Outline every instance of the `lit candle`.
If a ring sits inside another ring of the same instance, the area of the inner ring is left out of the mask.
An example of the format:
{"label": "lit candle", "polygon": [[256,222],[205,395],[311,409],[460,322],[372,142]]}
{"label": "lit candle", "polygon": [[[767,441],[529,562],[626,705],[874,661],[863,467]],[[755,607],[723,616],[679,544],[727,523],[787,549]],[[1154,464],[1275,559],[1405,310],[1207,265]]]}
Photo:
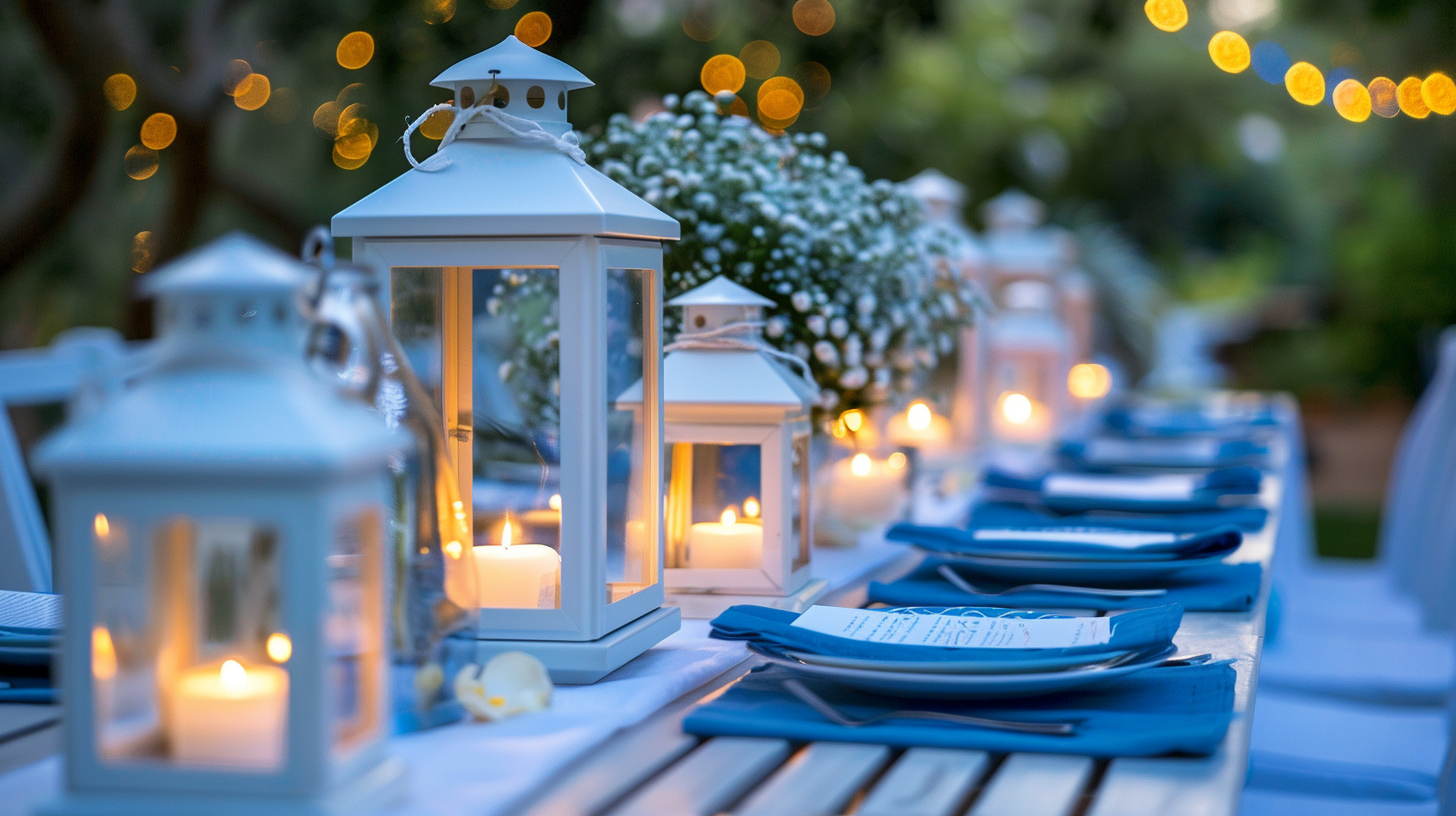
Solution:
{"label": "lit candle", "polygon": [[893,444],[908,447],[943,447],[949,443],[953,433],[950,421],[946,418],[935,414],[929,405],[922,401],[916,401],[909,406],[906,411],[891,418],[888,427],[888,435]]}
{"label": "lit candle", "polygon": [[280,767],[284,757],[287,717],[288,673],[281,668],[264,665],[245,667],[236,660],[227,660],[219,667],[196,668],[183,674],[174,689],[171,724],[171,754],[181,763],[265,769]]}
{"label": "lit candle", "polygon": [[1068,389],[1070,394],[1077,399],[1087,401],[1099,399],[1108,394],[1112,384],[1111,375],[1107,368],[1099,364],[1091,363],[1082,363],[1072,366],[1068,375]]}
{"label": "lit candle", "polygon": [[1016,442],[1043,442],[1049,439],[1052,431],[1050,413],[1046,406],[1020,393],[1012,392],[1005,392],[998,398],[998,407],[994,417],[994,424],[997,435],[1003,439]]}
{"label": "lit candle", "polygon": [[861,453],[835,463],[831,471],[823,500],[823,511],[839,516],[848,521],[878,523],[890,520],[900,512],[905,496],[904,478],[905,458],[903,454],[892,454],[890,459],[876,461],[867,454]]}
{"label": "lit candle", "polygon": [[476,566],[481,608],[557,608],[557,589],[560,578],[560,555],[551,547],[535,544],[512,545],[512,526],[508,518],[502,532],[500,545],[477,546],[473,548]]}
{"label": "lit candle", "polygon": [[763,528],[759,525],[738,523],[736,515],[732,509],[726,509],[718,522],[702,522],[693,524],[689,532],[688,549],[689,567],[694,568],[719,569],[748,569],[761,567],[763,548]]}

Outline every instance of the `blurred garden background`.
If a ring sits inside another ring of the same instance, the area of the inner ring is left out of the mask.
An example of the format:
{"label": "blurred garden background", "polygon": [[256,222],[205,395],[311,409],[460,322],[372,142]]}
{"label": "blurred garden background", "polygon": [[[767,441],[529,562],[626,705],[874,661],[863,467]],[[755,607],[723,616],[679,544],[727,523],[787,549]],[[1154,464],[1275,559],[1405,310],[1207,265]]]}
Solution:
{"label": "blurred garden background", "polygon": [[[1199,317],[1229,386],[1288,389],[1303,399],[1312,452],[1321,547],[1331,555],[1371,553],[1386,470],[1400,425],[1432,368],[1437,333],[1456,318],[1456,153],[1456,127],[1446,116],[1343,119],[1328,102],[1306,107],[1254,73],[1226,74],[1209,61],[1208,40],[1220,28],[1278,43],[1297,59],[1365,81],[1456,70],[1456,3],[1449,0],[1194,0],[1186,28],[1169,34],[1152,26],[1138,0],[117,0],[18,0],[0,7],[0,166],[0,349],[43,345],[69,326],[103,324],[137,339],[151,335],[149,307],[132,299],[137,273],[225,232],[241,227],[292,250],[307,229],[409,168],[397,141],[410,119],[448,96],[428,84],[442,69],[515,33],[592,77],[597,88],[572,94],[571,118],[579,130],[599,133],[613,112],[642,117],[661,107],[661,96],[697,90],[706,60],[732,54],[746,67],[742,113],[757,118],[755,90],[775,75],[796,79],[804,99],[787,132],[821,132],[871,179],[902,180],[933,166],[970,187],[966,221],[980,229],[979,203],[1014,185],[1048,202],[1051,220],[1078,233],[1103,296],[1144,312],[1144,331],[1119,335],[1133,375],[1147,368],[1151,327],[1173,308]],[[417,134],[414,153],[425,156],[433,143]]]}

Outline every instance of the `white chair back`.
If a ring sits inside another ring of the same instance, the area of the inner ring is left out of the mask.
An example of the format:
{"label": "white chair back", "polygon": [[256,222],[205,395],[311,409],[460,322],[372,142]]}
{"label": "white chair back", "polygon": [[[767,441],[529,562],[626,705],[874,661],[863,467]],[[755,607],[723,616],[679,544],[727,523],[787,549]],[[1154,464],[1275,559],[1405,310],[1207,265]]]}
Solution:
{"label": "white chair back", "polygon": [[1387,491],[1380,541],[1381,559],[1391,570],[1398,587],[1422,594],[1419,588],[1426,583],[1432,561],[1436,554],[1436,536],[1431,534],[1441,526],[1438,512],[1447,505],[1456,451],[1456,326],[1442,332],[1435,374],[1413,411],[1398,449]]}

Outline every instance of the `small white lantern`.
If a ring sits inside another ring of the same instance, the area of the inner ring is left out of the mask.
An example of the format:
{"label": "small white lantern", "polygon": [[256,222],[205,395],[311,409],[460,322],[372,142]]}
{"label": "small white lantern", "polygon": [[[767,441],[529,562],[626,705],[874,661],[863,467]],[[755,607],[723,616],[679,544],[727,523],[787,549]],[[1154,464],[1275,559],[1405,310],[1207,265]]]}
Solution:
{"label": "small white lantern", "polygon": [[[585,163],[566,116],[567,93],[593,84],[570,66],[511,38],[448,69],[432,83],[455,91],[455,121],[435,156],[333,217],[333,234],[353,238],[353,260],[390,271],[391,330],[442,407],[478,567],[479,639],[466,649],[470,662],[481,663],[497,652],[523,649],[543,660],[556,682],[594,682],[678,629],[679,612],[662,608],[660,402],[662,241],[679,238],[679,224]],[[634,412],[618,407],[617,396],[641,379],[650,410]]]}
{"label": "small white lantern", "polygon": [[[810,411],[819,390],[765,347],[760,339],[764,308],[773,302],[721,276],[668,302],[684,308],[683,330],[665,358],[663,387],[668,451],[666,478],[666,579],[669,601],[690,618],[710,618],[736,603],[751,603],[801,611],[821,597],[828,583],[811,579]],[[622,395],[621,404],[641,411],[642,391],[636,386]]]}
{"label": "small white lantern", "polygon": [[988,417],[993,441],[1018,444],[1040,444],[1052,441],[1065,415],[1068,398],[1067,378],[1070,367],[1070,339],[1057,314],[1057,294],[1050,283],[1037,280],[1016,280],[1007,285],[1003,295],[1003,308],[991,322],[988,339],[989,379],[984,409]]}
{"label": "small white lantern", "polygon": [[66,791],[45,813],[68,814],[333,813],[388,799],[402,788],[402,769],[384,751],[389,719],[385,653],[387,461],[405,442],[366,408],[330,390],[307,369],[302,355],[306,323],[295,303],[313,272],[290,257],[245,236],[231,236],[189,254],[143,279],[145,291],[158,297],[161,335],[153,365],[45,442],[36,460],[53,484],[65,609],[64,668]]}

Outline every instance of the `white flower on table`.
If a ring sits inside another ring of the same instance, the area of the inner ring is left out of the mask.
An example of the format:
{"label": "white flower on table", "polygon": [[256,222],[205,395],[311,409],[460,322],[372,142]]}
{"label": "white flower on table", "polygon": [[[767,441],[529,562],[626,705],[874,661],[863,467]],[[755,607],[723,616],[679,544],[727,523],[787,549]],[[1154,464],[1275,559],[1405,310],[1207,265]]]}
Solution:
{"label": "white flower on table", "polygon": [[540,660],[529,654],[517,650],[496,655],[482,668],[474,663],[463,667],[456,676],[454,683],[456,697],[467,711],[477,720],[490,721],[505,719],[519,714],[542,710],[550,707],[553,688],[548,672]]}

